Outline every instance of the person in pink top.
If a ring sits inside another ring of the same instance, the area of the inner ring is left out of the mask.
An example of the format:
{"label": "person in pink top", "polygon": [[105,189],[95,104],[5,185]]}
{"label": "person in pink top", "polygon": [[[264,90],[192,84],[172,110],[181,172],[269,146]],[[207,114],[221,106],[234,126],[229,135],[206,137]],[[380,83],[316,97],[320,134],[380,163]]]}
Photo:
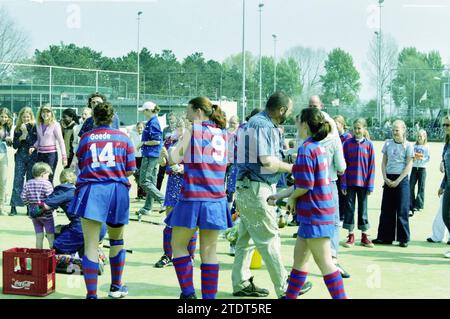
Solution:
{"label": "person in pink top", "polygon": [[30,148],[29,153],[31,154],[37,149],[37,162],[44,162],[51,166],[52,172],[49,179],[53,184],[53,177],[57,166],[58,156],[56,144],[57,143],[62,154],[63,167],[67,166],[67,157],[65,145],[60,124],[55,119],[51,106],[49,104],[45,104],[40,107],[37,116],[37,142]]}

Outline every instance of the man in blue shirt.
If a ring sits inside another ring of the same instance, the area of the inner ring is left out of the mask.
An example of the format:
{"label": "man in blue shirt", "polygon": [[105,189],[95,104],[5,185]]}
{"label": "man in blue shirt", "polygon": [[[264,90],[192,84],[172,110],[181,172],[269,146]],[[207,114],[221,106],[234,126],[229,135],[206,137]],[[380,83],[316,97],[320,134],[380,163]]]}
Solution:
{"label": "man in blue shirt", "polygon": [[[249,268],[255,245],[262,257],[269,273],[278,297],[283,297],[286,291],[288,274],[284,267],[281,257],[281,244],[275,209],[267,203],[267,198],[275,193],[275,187],[282,173],[290,173],[293,165],[284,162],[282,153],[284,141],[278,126],[283,124],[293,109],[293,103],[291,98],[282,92],[276,92],[269,98],[263,111],[253,116],[249,121],[246,129],[238,133],[237,154],[238,173],[236,187],[236,206],[240,213],[240,220],[238,238],[235,249],[235,259],[232,271],[233,296],[266,297],[270,292],[266,289],[255,287]],[[310,284],[304,285],[303,293],[310,289]],[[250,244],[251,238],[255,244]]]}
{"label": "man in blue shirt", "polygon": [[[163,143],[162,142],[162,132],[157,116],[160,109],[155,103],[148,101],[143,104],[139,111],[143,111],[144,115],[148,121],[145,126],[142,136],[141,142],[137,147],[137,149],[141,149],[142,155],[142,162],[140,172],[139,183],[146,193],[146,199],[144,207],[137,212],[138,215],[147,215],[151,212],[154,199],[162,204],[164,201],[164,196],[157,188],[157,178],[159,166],[159,158]],[[165,210],[165,207],[161,207],[160,212]]]}

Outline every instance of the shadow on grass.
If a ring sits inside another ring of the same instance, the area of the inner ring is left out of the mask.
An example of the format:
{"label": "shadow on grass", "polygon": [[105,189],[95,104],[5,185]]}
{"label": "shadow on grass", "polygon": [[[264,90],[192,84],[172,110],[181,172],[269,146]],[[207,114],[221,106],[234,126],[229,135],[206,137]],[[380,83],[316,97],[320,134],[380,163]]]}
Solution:
{"label": "shadow on grass", "polygon": [[[129,290],[129,294],[127,298],[139,297],[140,298],[144,297],[161,296],[173,296],[175,300],[179,297],[180,293],[180,288],[176,286],[171,287],[160,285],[143,282],[126,282],[126,286],[127,286]],[[109,284],[104,284],[99,287],[103,291],[109,291]]]}
{"label": "shadow on grass", "polygon": [[132,249],[134,254],[135,252],[140,253],[160,253],[162,256],[163,252],[163,248],[162,247],[146,248],[134,248],[130,247],[129,249]]}
{"label": "shadow on grass", "polygon": [[[400,251],[400,249],[404,250],[404,248],[399,248],[398,247],[399,251],[365,250],[349,250],[345,251],[345,255],[349,255],[367,257],[375,258],[379,261],[385,261],[390,262],[411,264],[420,265],[449,265],[448,260],[445,260],[442,253],[413,253],[404,252]],[[413,242],[410,244],[414,246]]]}
{"label": "shadow on grass", "polygon": [[3,234],[8,234],[20,236],[35,235],[35,232],[33,230],[27,231],[20,230],[2,229],[1,232]]}

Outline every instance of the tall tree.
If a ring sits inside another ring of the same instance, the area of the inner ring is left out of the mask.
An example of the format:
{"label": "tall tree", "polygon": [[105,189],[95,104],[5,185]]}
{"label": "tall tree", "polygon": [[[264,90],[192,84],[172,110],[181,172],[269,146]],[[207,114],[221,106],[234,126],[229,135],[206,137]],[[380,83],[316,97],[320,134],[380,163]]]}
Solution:
{"label": "tall tree", "polygon": [[289,49],[285,54],[285,58],[292,58],[297,64],[300,71],[300,82],[303,86],[301,97],[301,99],[304,103],[311,95],[321,94],[320,76],[324,74],[324,65],[327,55],[325,49],[316,49],[307,47],[297,46]]}
{"label": "tall tree", "polygon": [[433,51],[426,53],[421,52],[412,47],[410,48],[404,48],[399,55],[396,76],[392,84],[393,99],[397,107],[404,107],[406,106],[410,115],[414,114],[418,116],[420,112],[424,112],[429,111],[432,117],[433,110],[440,107],[442,102],[441,93],[441,79],[444,67],[439,52]]}
{"label": "tall tree", "polygon": [[360,88],[360,75],[353,63],[353,59],[351,55],[340,48],[336,48],[330,52],[325,63],[325,75],[321,76],[320,77],[322,85],[322,99],[325,104],[331,104],[333,100],[338,99],[341,105],[351,105],[357,101]]}
{"label": "tall tree", "polygon": [[[26,57],[30,42],[29,37],[16,23],[11,17],[7,11],[5,7],[0,7],[0,62],[17,62]],[[0,64],[0,77],[7,71],[7,67]]]}
{"label": "tall tree", "polygon": [[380,49],[378,46],[378,34],[375,34],[369,45],[368,58],[369,63],[368,68],[371,83],[376,88],[378,84],[378,69],[380,61],[379,59],[381,54],[381,95],[383,99],[389,92],[390,84],[389,82],[392,80],[392,75],[397,65],[398,57],[398,46],[396,41],[391,35],[382,33]]}

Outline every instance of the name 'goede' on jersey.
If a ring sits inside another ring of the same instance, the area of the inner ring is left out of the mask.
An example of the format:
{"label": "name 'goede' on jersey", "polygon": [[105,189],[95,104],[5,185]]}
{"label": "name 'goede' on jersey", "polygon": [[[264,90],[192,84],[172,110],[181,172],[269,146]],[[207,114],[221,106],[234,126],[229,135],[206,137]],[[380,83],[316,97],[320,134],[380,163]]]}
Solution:
{"label": "name 'goede' on jersey", "polygon": [[107,140],[111,139],[111,135],[105,132],[106,133],[100,134],[90,134],[89,137],[90,140]]}

